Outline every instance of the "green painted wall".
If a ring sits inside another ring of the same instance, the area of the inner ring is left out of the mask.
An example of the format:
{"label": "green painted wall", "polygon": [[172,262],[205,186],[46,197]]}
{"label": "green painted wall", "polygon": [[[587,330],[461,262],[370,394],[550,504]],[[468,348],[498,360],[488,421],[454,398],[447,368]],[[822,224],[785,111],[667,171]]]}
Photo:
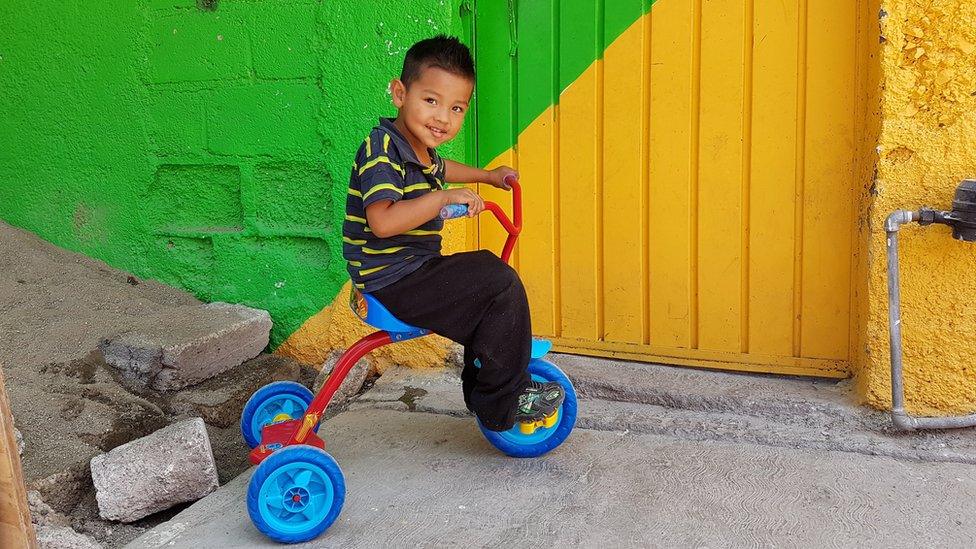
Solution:
{"label": "green painted wall", "polygon": [[[404,52],[416,40],[441,32],[465,36],[471,12],[458,0],[343,0],[321,1],[219,0],[214,10],[198,8],[196,0],[3,0],[0,11],[0,218],[62,246],[89,255],[132,273],[188,289],[204,300],[240,302],[269,310],[275,321],[271,345],[276,345],[333,298],[346,278],[338,236],[349,169],[356,148],[378,117],[395,114],[386,92],[387,82],[398,74]],[[447,156],[464,160],[464,136],[446,148]]]}

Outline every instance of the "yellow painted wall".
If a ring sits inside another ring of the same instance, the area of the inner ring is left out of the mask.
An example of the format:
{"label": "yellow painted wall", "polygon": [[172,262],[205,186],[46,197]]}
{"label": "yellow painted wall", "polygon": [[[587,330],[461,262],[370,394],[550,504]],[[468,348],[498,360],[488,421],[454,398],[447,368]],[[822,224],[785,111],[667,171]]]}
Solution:
{"label": "yellow painted wall", "polygon": [[[885,0],[881,6],[886,13],[881,28],[885,41],[881,48],[881,128],[878,148],[877,176],[869,216],[866,304],[866,341],[859,354],[863,364],[858,376],[858,388],[868,404],[883,408],[890,407],[890,373],[888,336],[884,220],[894,209],[915,209],[924,205],[948,210],[955,187],[962,178],[976,178],[976,2],[971,0]],[[976,245],[951,240],[948,227],[936,226],[921,228],[916,225],[903,228],[900,238],[906,402],[909,413],[928,414],[969,412],[976,409],[976,359]]]}

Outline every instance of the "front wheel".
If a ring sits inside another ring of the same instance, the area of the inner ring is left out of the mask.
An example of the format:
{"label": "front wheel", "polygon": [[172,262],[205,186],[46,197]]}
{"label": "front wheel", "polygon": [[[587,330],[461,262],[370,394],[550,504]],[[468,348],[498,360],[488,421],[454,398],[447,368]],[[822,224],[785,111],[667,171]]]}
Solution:
{"label": "front wheel", "polygon": [[577,396],[571,381],[556,365],[541,359],[533,359],[529,365],[529,373],[534,381],[545,382],[555,381],[562,385],[566,393],[564,402],[557,411],[556,423],[550,427],[540,427],[530,434],[523,433],[518,423],[511,429],[499,432],[486,429],[479,420],[478,425],[487,440],[500,451],[512,457],[537,457],[545,454],[562,444],[574,428],[577,416]]}
{"label": "front wheel", "polygon": [[254,472],[248,485],[247,506],[249,515],[256,528],[272,540],[283,543],[297,543],[314,539],[331,526],[341,512],[345,495],[344,477],[336,461],[325,450],[305,445],[294,445],[277,451],[263,461]]}

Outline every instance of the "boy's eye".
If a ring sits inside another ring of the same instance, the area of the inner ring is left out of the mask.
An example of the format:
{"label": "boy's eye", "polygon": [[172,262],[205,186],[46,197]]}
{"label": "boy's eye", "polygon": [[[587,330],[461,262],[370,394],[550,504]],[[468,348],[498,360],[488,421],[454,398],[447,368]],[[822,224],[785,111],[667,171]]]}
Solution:
{"label": "boy's eye", "polygon": [[463,113],[464,111],[464,109],[463,108],[459,106],[455,106],[454,108],[453,106],[453,111],[457,113]]}
{"label": "boy's eye", "polygon": [[436,104],[436,100],[432,98],[426,98],[425,101],[432,105]]}

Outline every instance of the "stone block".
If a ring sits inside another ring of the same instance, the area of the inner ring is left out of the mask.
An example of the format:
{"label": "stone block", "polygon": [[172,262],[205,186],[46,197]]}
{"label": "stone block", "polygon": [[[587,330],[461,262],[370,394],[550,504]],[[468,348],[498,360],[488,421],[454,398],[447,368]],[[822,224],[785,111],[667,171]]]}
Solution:
{"label": "stone block", "polygon": [[213,303],[181,311],[173,310],[158,319],[152,332],[142,331],[125,332],[101,341],[100,348],[107,363],[121,370],[127,385],[133,388],[148,388],[159,391],[172,391],[201,382],[257,356],[268,344],[272,322],[270,316],[266,311],[224,303]]}
{"label": "stone block", "polygon": [[319,110],[323,101],[322,91],[313,83],[299,83],[268,82],[257,84],[222,88],[213,92],[207,120],[208,136],[208,146],[212,153],[230,155],[286,155],[303,154],[311,156],[320,155],[323,148],[323,140],[318,133]]}
{"label": "stone block", "polygon": [[218,486],[218,477],[210,442],[203,419],[193,418],[166,427],[147,436],[125,444],[92,459],[90,465],[100,516],[105,519],[126,522],[132,522],[180,503],[196,500],[214,491]]}
{"label": "stone block", "polygon": [[319,72],[315,48],[316,32],[316,6],[301,4],[290,5],[277,2],[264,4],[254,4],[252,12],[252,19],[249,26],[253,46],[252,51],[252,60],[255,72],[259,78],[280,79],[308,78],[317,76]]}
{"label": "stone block", "polygon": [[153,83],[195,82],[228,79],[245,78],[249,76],[248,56],[249,40],[244,23],[239,17],[217,12],[204,12],[195,10],[182,10],[177,14],[162,16],[156,15],[150,23],[149,64],[148,78]]}

